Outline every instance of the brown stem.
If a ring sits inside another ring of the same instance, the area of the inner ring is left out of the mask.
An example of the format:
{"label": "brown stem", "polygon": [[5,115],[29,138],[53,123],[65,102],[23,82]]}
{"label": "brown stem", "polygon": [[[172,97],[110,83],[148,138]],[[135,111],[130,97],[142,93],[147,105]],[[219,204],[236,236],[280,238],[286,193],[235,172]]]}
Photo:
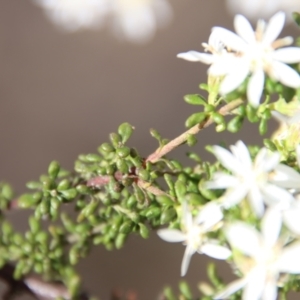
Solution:
{"label": "brown stem", "polygon": [[156,196],[166,196],[170,197],[174,200],[169,194],[163,191],[157,187],[152,185],[149,183],[140,179],[137,181],[137,185],[141,188],[147,191]]}
{"label": "brown stem", "polygon": [[[203,129],[206,128],[212,124],[213,124],[213,120],[211,116],[210,118],[194,126],[176,138],[170,141],[169,143],[162,147],[157,149],[154,153],[150,154],[146,160],[146,162],[149,162],[153,163],[157,162],[160,158],[164,156],[171,151],[182,144],[185,143],[190,135],[194,135],[196,134]],[[237,99],[222,107],[218,112],[219,113],[224,116],[229,114],[231,111],[235,109],[243,103],[243,100],[239,99]]]}

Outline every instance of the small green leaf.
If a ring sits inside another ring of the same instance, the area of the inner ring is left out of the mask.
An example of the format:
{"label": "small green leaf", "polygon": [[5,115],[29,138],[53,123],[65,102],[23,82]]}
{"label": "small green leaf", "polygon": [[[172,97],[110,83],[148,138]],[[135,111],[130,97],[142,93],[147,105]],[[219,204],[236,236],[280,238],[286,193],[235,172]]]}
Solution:
{"label": "small green leaf", "polygon": [[121,233],[128,234],[132,231],[133,225],[131,221],[126,221],[120,226],[119,231]]}
{"label": "small green leaf", "polygon": [[253,107],[249,104],[246,107],[246,115],[249,121],[252,123],[258,122],[259,119],[257,115],[257,109]]}
{"label": "small green leaf", "polygon": [[74,199],[77,195],[77,190],[74,188],[70,188],[72,189],[65,190],[60,192],[64,199],[69,200],[70,200]]}
{"label": "small green leaf", "polygon": [[119,134],[122,138],[122,143],[126,143],[127,141],[131,136],[133,132],[134,128],[133,126],[132,126],[128,123],[124,123],[119,126],[118,131]]}
{"label": "small green leaf", "polygon": [[97,154],[87,154],[86,156],[86,160],[89,162],[97,162],[101,161],[101,157]]}
{"label": "small green leaf", "polygon": [[147,239],[149,236],[149,229],[144,224],[140,223],[139,224],[139,232],[142,238]]}
{"label": "small green leaf", "polygon": [[119,233],[115,241],[115,245],[117,249],[121,249],[125,243],[127,236],[127,235],[123,233]]}
{"label": "small green leaf", "polygon": [[20,206],[22,208],[29,208],[40,202],[35,199],[34,199],[33,195],[29,194],[23,194],[18,200],[18,206]]}
{"label": "small green leaf", "polygon": [[174,205],[174,201],[172,199],[165,195],[160,195],[162,196],[158,196],[157,195],[156,200],[160,205],[165,206],[170,206]]}
{"label": "small green leaf", "polygon": [[40,229],[41,228],[39,220],[37,220],[34,216],[30,216],[29,219],[29,223],[30,229],[33,233],[37,233]]}
{"label": "small green leaf", "polygon": [[103,143],[98,149],[98,150],[101,154],[102,151],[106,153],[109,153],[114,151],[115,150],[112,146],[111,144],[107,143]]}
{"label": "small green leaf", "polygon": [[155,218],[161,214],[161,209],[158,207],[153,206],[151,207],[147,209],[149,210],[147,210],[145,215],[148,219],[152,219]]}
{"label": "small green leaf", "polygon": [[259,125],[259,131],[260,135],[262,135],[266,134],[268,127],[268,120],[264,118],[262,118]]}
{"label": "small green leaf", "polygon": [[185,125],[188,128],[190,128],[196,125],[197,124],[198,124],[205,120],[205,119],[207,115],[205,112],[198,112],[193,114],[186,120]]}
{"label": "small green leaf", "polygon": [[119,171],[123,174],[127,174],[129,170],[129,169],[128,165],[126,161],[122,159],[119,159],[116,161],[116,165],[118,170]]}
{"label": "small green leaf", "polygon": [[177,299],[172,290],[171,287],[165,287],[163,292],[164,296],[166,299],[167,300],[177,300]]}
{"label": "small green leaf", "polygon": [[115,133],[111,133],[109,136],[111,142],[114,147],[115,148],[119,148],[122,144],[122,138],[119,134]]}
{"label": "small green leaf", "polygon": [[244,118],[240,116],[237,116],[235,117],[228,122],[227,126],[227,130],[233,133],[234,133],[238,132],[241,128],[243,123],[243,120]]}
{"label": "small green leaf", "polygon": [[14,195],[12,187],[8,184],[7,183],[3,183],[1,190],[1,195],[6,199],[12,199],[13,195]]}
{"label": "small green leaf", "polygon": [[187,138],[187,142],[188,146],[192,147],[193,146],[197,143],[197,139],[196,139],[195,135],[191,134],[189,134]]}
{"label": "small green leaf", "polygon": [[60,181],[57,187],[58,192],[59,191],[66,190],[70,187],[70,181],[67,179],[62,179],[64,180]]}
{"label": "small green leaf", "polygon": [[119,157],[122,158],[126,158],[130,153],[130,148],[125,146],[123,147],[122,147],[118,149],[117,150],[116,152]]}
{"label": "small green leaf", "polygon": [[139,169],[138,172],[138,177],[142,180],[147,181],[149,179],[150,175],[148,171],[144,169]]}
{"label": "small green leaf", "polygon": [[207,102],[204,97],[200,96],[202,95],[195,94],[192,94],[184,96],[184,99],[186,103],[193,105],[206,105],[207,103]]}
{"label": "small green leaf", "polygon": [[176,218],[177,214],[175,209],[173,207],[169,207],[169,208],[163,210],[163,211],[160,218],[160,223],[161,225],[166,224],[172,221]]}
{"label": "small green leaf", "polygon": [[266,148],[267,148],[272,151],[277,151],[277,148],[275,144],[272,140],[268,139],[264,139],[263,142]]}
{"label": "small green leaf", "polygon": [[60,164],[56,161],[52,161],[49,166],[48,169],[48,173],[51,178],[54,179],[56,178],[60,170]]}
{"label": "small green leaf", "polygon": [[186,184],[179,180],[177,180],[174,185],[175,191],[177,198],[181,199],[182,198],[183,198],[186,193]]}
{"label": "small green leaf", "polygon": [[211,115],[211,116],[216,124],[223,124],[225,121],[224,116],[217,112],[213,112]]}
{"label": "small green leaf", "polygon": [[189,286],[186,281],[181,281],[179,285],[179,287],[180,291],[185,298],[189,300],[191,300],[193,297]]}
{"label": "small green leaf", "polygon": [[300,27],[300,13],[298,12],[294,12],[293,11],[292,16],[296,24]]}

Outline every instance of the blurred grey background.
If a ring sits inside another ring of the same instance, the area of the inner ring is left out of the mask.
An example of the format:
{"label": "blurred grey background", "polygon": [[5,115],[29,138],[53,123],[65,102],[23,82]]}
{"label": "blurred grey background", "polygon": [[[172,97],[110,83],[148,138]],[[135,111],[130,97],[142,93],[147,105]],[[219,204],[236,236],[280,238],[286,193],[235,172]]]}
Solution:
{"label": "blurred grey background", "polygon": [[[154,40],[146,45],[139,45],[118,41],[106,30],[81,31],[69,34],[61,32],[46,19],[42,10],[30,1],[0,0],[0,140],[0,178],[13,184],[17,192],[25,192],[25,182],[38,178],[41,173],[45,172],[50,161],[56,158],[66,169],[72,169],[75,158],[81,153],[93,153],[100,144],[108,139],[108,134],[116,129],[121,122],[127,121],[137,127],[130,143],[146,156],[155,150],[156,142],[149,134],[149,128],[156,128],[164,137],[173,138],[184,131],[184,120],[196,109],[184,103],[183,97],[186,93],[199,93],[198,84],[205,81],[207,66],[176,59],[176,53],[191,50],[203,51],[201,43],[207,41],[211,27],[217,25],[232,29],[232,17],[227,15],[224,2],[219,0],[172,0],[175,18],[168,28],[158,31]],[[170,283],[175,289],[180,279],[180,266],[184,250],[181,244],[170,244],[158,239],[154,232],[148,241],[133,236],[122,250],[108,252],[100,246],[94,249],[90,256],[79,264],[79,269],[83,277],[85,289],[105,300],[113,288],[119,288],[125,291],[132,289],[138,292],[139,299],[154,300],[165,285]],[[226,133],[217,134],[212,127],[199,134],[196,151],[204,158],[213,159],[205,151],[203,146],[225,140],[229,144],[242,137],[247,143],[261,143],[256,127],[247,126],[237,136]],[[187,277],[194,288],[199,280],[206,279],[205,271],[208,260],[204,256],[194,255]],[[17,227],[22,228],[26,223],[26,215],[21,212],[13,212],[12,217]],[[188,163],[184,155],[188,148],[182,147],[171,154]],[[228,268],[221,263],[221,272],[225,277]],[[286,30],[295,30],[290,27]]]}

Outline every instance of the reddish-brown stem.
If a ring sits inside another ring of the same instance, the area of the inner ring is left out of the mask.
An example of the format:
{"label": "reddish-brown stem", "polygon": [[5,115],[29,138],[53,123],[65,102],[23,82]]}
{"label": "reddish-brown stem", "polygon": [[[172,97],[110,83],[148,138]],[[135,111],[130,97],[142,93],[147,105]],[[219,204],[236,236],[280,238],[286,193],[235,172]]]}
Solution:
{"label": "reddish-brown stem", "polygon": [[[157,149],[154,153],[150,154],[146,160],[146,162],[149,162],[154,163],[171,151],[182,144],[185,143],[190,135],[194,135],[196,134],[203,129],[208,127],[209,126],[214,122],[212,118],[213,117],[211,117],[194,126],[176,138],[170,141],[169,143],[162,147]],[[224,116],[227,115],[243,103],[243,100],[239,99],[237,99],[222,107],[218,112],[219,113]]]}

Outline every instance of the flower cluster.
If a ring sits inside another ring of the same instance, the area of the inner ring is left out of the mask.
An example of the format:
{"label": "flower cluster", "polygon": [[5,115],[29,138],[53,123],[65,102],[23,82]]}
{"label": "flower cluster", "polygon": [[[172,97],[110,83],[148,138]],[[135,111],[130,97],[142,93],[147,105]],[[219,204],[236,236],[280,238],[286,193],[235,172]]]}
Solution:
{"label": "flower cluster", "polygon": [[[285,87],[296,89],[300,88],[300,77],[297,70],[292,64],[300,62],[300,47],[283,47],[290,45],[294,39],[290,37],[277,39],[284,25],[285,17],[284,12],[278,12],[266,23],[260,19],[254,32],[249,22],[241,14],[235,17],[234,25],[237,34],[220,27],[213,27],[208,43],[203,45],[207,53],[192,51],[178,54],[178,57],[191,61],[199,61],[210,65],[208,72],[209,78],[218,78],[214,81],[208,80],[207,91],[211,93],[213,84],[217,83],[220,96],[211,106],[217,105],[222,101],[229,103],[234,100],[226,96],[243,85],[247,87],[244,96],[242,88],[238,100],[242,104],[245,97],[250,104],[243,104],[243,110],[237,111],[237,118],[243,118],[243,111],[247,110],[261,116],[268,110],[269,118],[273,115],[280,123],[280,128],[270,140],[266,139],[264,148],[247,147],[241,140],[228,148],[215,145],[209,148],[219,161],[208,170],[205,180],[200,174],[199,192],[207,200],[206,204],[199,206],[189,203],[189,198],[182,204],[181,229],[160,229],[157,235],[169,242],[183,242],[186,246],[180,274],[185,276],[191,256],[196,252],[215,258],[227,260],[240,278],[234,281],[224,288],[216,287],[207,294],[212,299],[228,299],[242,288],[241,300],[275,300],[280,292],[284,297],[289,289],[297,290],[300,271],[299,257],[300,253],[300,174],[299,95],[298,91],[293,91],[292,97],[286,100],[283,93]],[[186,102],[196,105],[203,105],[208,112],[203,112],[218,124],[214,111],[196,94]],[[273,103],[270,99],[271,91],[276,91],[280,98]],[[267,82],[276,86],[278,90],[265,87]],[[260,103],[264,91],[267,97],[265,103]],[[197,170],[201,173],[204,166],[200,164]]]}
{"label": "flower cluster", "polygon": [[167,0],[79,0],[34,0],[36,3],[44,8],[47,15],[52,21],[67,31],[75,31],[84,28],[98,28],[106,22],[110,24],[113,31],[119,38],[126,39],[139,43],[149,41],[153,36],[157,27],[162,27],[170,22],[172,15],[171,7]]}
{"label": "flower cluster", "polygon": [[236,15],[234,22],[234,26],[237,34],[220,27],[214,27],[211,34],[208,44],[203,44],[205,50],[211,52],[210,54],[193,51],[178,54],[178,57],[191,61],[199,61],[212,66],[208,69],[209,76],[222,77],[222,81],[219,88],[220,95],[225,95],[235,90],[247,79],[247,98],[253,107],[258,107],[263,92],[265,80],[265,74],[272,79],[292,88],[300,88],[300,76],[294,69],[286,64],[290,64],[300,62],[300,48],[294,47],[279,48],[290,45],[293,41],[292,37],[288,37],[281,39],[277,39],[284,25],[285,20],[285,16],[283,12],[279,12],[272,17],[267,25],[262,19],[257,24],[256,32],[253,30],[248,20],[243,15]]}

